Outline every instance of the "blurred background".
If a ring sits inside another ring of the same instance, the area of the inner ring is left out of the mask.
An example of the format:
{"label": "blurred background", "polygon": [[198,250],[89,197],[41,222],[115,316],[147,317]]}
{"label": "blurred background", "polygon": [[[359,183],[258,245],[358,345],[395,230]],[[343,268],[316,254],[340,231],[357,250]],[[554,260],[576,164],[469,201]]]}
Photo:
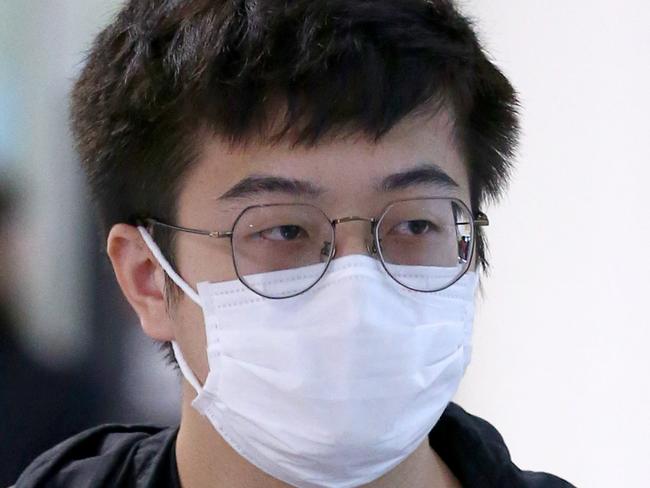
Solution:
{"label": "blurred background", "polygon": [[179,380],[174,370],[166,364],[158,346],[141,333],[138,321],[119,292],[101,242],[72,145],[68,125],[68,91],[95,34],[115,14],[120,2],[104,0],[0,0],[0,487],[8,486],[34,457],[62,439],[94,425],[107,422],[172,424],[178,421]]}
{"label": "blurred background", "polygon": [[[650,4],[641,0],[544,2],[531,0],[464,0],[460,6],[474,18],[487,49],[520,91],[523,105],[523,141],[510,191],[501,203],[488,209],[492,267],[477,313],[473,361],[455,401],[494,424],[504,437],[514,460],[521,468],[553,472],[582,487],[649,486],[647,463],[650,455],[650,318],[648,313],[650,224],[646,221],[649,168]],[[36,454],[85,427],[107,422],[142,422],[166,424],[177,422],[178,376],[165,362],[158,346],[147,339],[118,291],[102,247],[71,143],[67,122],[68,91],[94,35],[110,20],[121,4],[118,0],[1,0],[0,5],[0,486],[8,485]]]}

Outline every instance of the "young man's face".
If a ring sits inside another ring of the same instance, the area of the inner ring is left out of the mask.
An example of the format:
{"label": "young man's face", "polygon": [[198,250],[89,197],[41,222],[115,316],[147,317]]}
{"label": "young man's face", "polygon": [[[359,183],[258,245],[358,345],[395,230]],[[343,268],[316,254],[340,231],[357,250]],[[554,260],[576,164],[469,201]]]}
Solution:
{"label": "young man's face", "polygon": [[[469,206],[469,188],[467,171],[453,137],[453,126],[443,111],[435,117],[407,119],[398,125],[376,144],[358,135],[329,141],[309,149],[282,144],[274,146],[252,144],[243,149],[232,150],[223,142],[215,138],[207,142],[197,163],[190,171],[181,190],[177,207],[177,222],[180,226],[213,231],[230,230],[239,214],[250,205],[273,203],[307,203],[317,206],[331,219],[350,216],[377,217],[390,202],[403,199],[435,196],[459,198]],[[158,340],[176,340],[190,366],[200,381],[204,381],[208,373],[205,332],[201,309],[185,296],[175,303],[168,317],[159,294],[144,300],[130,296],[143,291],[128,291],[124,291],[139,315],[146,333]],[[177,272],[193,287],[204,281],[217,282],[237,279],[232,257],[231,240],[177,232],[175,254]],[[297,180],[320,190],[317,194],[276,191],[257,191],[233,198],[224,197],[236,184],[252,176]],[[336,258],[352,254],[368,254],[367,244],[371,237],[369,222],[357,221],[336,226]],[[382,190],[382,182],[394,175],[433,166],[445,173],[458,185],[454,187],[420,179],[397,190]],[[109,236],[109,251],[124,290],[117,250],[111,254],[111,240]],[[152,281],[159,290],[163,286],[163,272],[157,266]],[[143,243],[138,249],[147,254]]]}

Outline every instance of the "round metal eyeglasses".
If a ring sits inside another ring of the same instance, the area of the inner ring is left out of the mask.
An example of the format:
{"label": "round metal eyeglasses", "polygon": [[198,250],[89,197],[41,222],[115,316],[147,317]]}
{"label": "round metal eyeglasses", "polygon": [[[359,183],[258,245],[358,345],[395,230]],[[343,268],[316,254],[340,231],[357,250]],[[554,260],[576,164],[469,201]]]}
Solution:
{"label": "round metal eyeglasses", "polygon": [[[458,281],[469,269],[475,249],[476,227],[490,225],[487,216],[480,211],[474,216],[463,202],[457,198],[434,197],[399,200],[388,204],[377,218],[353,216],[332,219],[316,206],[304,203],[250,205],[240,213],[230,230],[218,231],[203,230],[172,225],[153,218],[141,219],[146,225],[215,238],[227,238],[231,240],[232,259],[238,279],[248,288],[262,297],[273,299],[290,298],[308,291],[323,277],[336,253],[336,230],[339,225],[351,222],[366,222],[370,224],[370,239],[366,241],[366,249],[370,255],[378,257],[388,275],[398,283],[409,290],[428,293],[443,290]],[[273,285],[281,281],[282,272],[303,268],[293,287]],[[269,279],[268,273],[277,272],[278,280]]]}

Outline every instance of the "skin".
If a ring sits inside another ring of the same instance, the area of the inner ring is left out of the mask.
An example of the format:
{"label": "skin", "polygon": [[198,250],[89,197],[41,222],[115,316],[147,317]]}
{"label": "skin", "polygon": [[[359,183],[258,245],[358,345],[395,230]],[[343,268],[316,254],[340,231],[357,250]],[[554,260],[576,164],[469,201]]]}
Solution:
{"label": "skin", "polygon": [[[229,230],[240,211],[250,204],[296,201],[314,203],[331,218],[356,215],[374,217],[390,202],[398,199],[428,196],[454,196],[469,203],[469,185],[466,167],[454,142],[452,126],[447,115],[443,112],[434,117],[405,119],[376,144],[360,136],[331,139],[310,149],[279,144],[271,147],[261,143],[234,150],[216,137],[206,139],[200,158],[187,176],[179,196],[177,225],[210,230]],[[134,227],[124,224],[113,226],[108,239],[108,252],[121,288],[138,315],[144,332],[157,341],[177,341],[188,363],[202,383],[208,374],[205,334],[201,308],[183,295],[170,312],[167,306],[164,291],[164,273]],[[176,450],[180,478],[184,487],[273,488],[290,486],[271,477],[246,461],[226,443],[208,421],[189,405],[195,396],[194,390],[183,380],[181,421]],[[179,232],[176,249],[177,271],[193,287],[200,281],[219,281],[237,279],[231,259],[229,239],[214,239]],[[376,488],[389,487],[394,488],[454,487],[461,485],[425,439],[418,449],[393,470],[366,486]],[[231,200],[218,200],[229,189],[246,177],[261,174],[304,180],[324,188],[325,192],[317,197],[267,193]],[[412,169],[423,162],[433,162],[458,183],[458,188],[451,189],[432,184],[419,184],[393,192],[379,192],[374,184],[391,174]],[[355,222],[337,227],[336,257],[367,252],[366,243],[369,238],[369,223]]]}

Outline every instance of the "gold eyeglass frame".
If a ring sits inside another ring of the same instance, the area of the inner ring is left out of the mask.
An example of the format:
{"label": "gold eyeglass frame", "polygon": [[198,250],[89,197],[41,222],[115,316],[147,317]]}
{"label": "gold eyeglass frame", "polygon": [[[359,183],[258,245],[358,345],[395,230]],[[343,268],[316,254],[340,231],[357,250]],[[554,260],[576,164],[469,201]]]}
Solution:
{"label": "gold eyeglass frame", "polygon": [[[379,217],[373,218],[357,216],[349,216],[332,219],[321,209],[314,204],[293,202],[287,203],[259,204],[248,206],[241,211],[235,220],[230,230],[206,230],[186,227],[170,224],[151,217],[140,218],[138,221],[149,226],[158,226],[172,230],[182,232],[214,238],[229,238],[231,242],[231,256],[236,274],[240,282],[257,295],[270,299],[282,299],[291,298],[303,294],[315,286],[325,274],[336,253],[336,226],[340,224],[359,221],[371,223],[371,230],[372,242],[366,246],[369,253],[378,256],[383,268],[391,278],[400,285],[410,290],[423,293],[434,293],[446,289],[458,281],[468,270],[473,258],[476,246],[474,239],[476,227],[489,226],[489,220],[486,214],[480,211],[473,215],[466,204],[460,199],[453,197],[419,197],[394,201],[385,206]],[[309,206],[319,211],[331,225],[332,231],[330,245],[323,248],[321,254],[327,258],[323,271],[310,286],[299,292],[290,295],[279,297],[266,295],[250,286],[241,275],[237,265],[233,238],[237,225],[244,214],[252,209],[259,208],[275,207],[277,206]],[[461,206],[470,218],[470,222],[455,222],[455,225],[469,225],[472,233],[470,245],[471,247],[464,268],[455,279],[443,287],[433,290],[421,290],[413,288],[399,281],[389,270],[384,258],[378,233],[382,220],[394,205],[404,202],[415,201],[420,200],[449,200]],[[327,253],[322,253],[327,247]]]}

